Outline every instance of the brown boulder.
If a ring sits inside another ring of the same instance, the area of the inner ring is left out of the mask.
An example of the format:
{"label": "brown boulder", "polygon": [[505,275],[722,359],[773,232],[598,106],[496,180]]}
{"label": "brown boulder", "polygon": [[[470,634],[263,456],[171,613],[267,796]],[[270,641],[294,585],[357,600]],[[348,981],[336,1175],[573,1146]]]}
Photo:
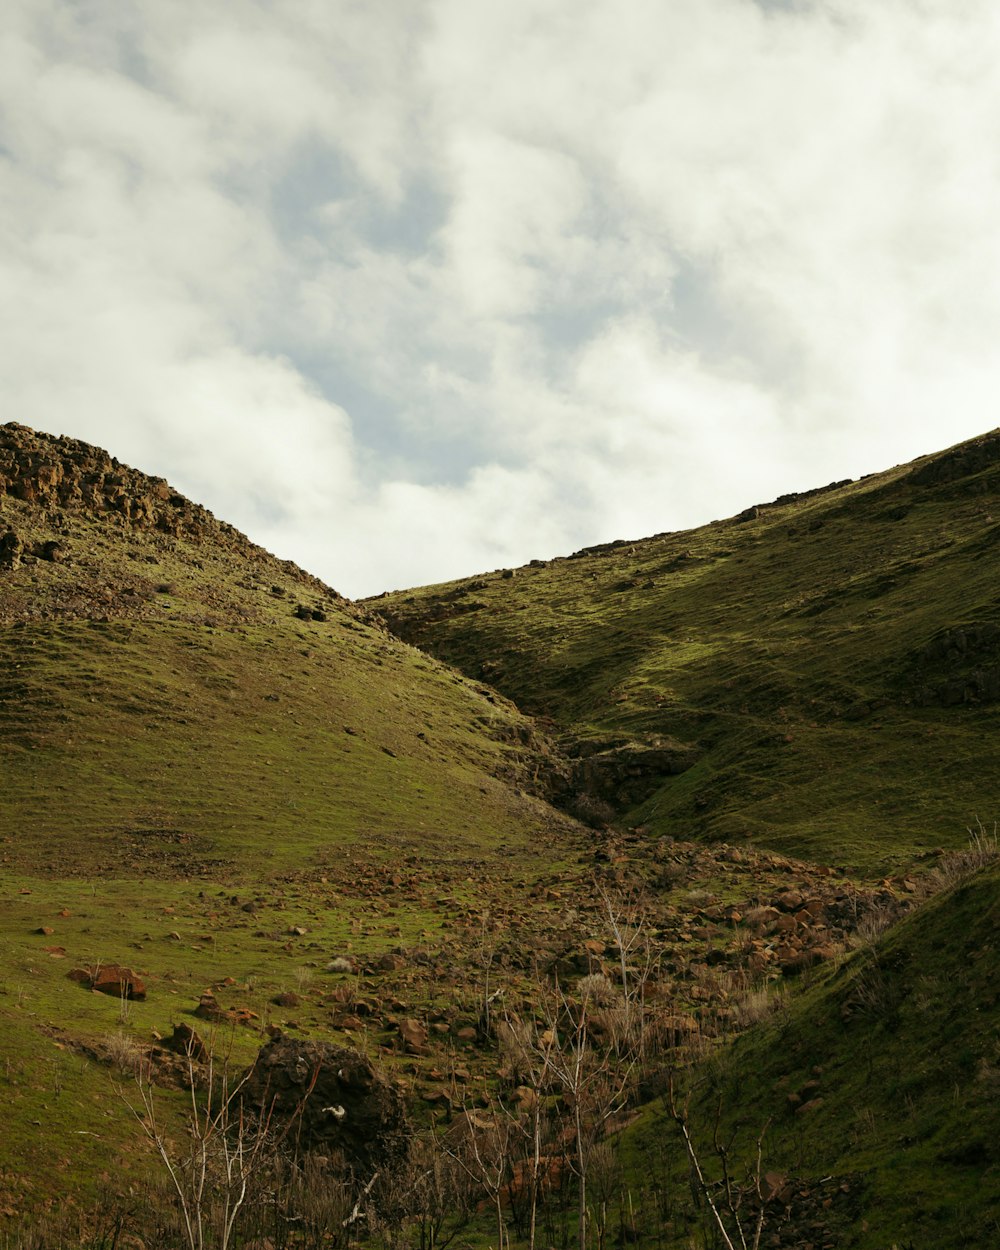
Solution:
{"label": "brown boulder", "polygon": [[400,1037],[407,1051],[414,1054],[427,1054],[428,1030],[414,1018],[406,1018],[399,1023],[398,1028]]}
{"label": "brown boulder", "polygon": [[114,964],[107,964],[88,969],[72,969],[67,978],[85,985],[95,991],[119,998],[140,1001],[146,998],[145,985],[137,974],[130,969]]}
{"label": "brown boulder", "polygon": [[225,1019],[227,1013],[210,991],[201,995],[198,1005],[194,1010],[194,1015],[199,1018],[214,1021]]}

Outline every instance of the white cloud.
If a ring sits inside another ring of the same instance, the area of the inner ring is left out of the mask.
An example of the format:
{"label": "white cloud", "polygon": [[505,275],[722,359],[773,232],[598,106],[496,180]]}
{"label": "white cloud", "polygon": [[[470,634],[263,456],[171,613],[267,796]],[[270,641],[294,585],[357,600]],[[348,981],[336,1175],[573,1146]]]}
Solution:
{"label": "white cloud", "polygon": [[787,7],[736,0],[612,4],[610,0],[426,0],[400,8],[332,0],[245,0],[225,5],[9,0],[0,19],[0,326],[8,362],[0,394],[3,416],[88,438],[179,485],[263,541],[353,594],[473,572],[608,539],[694,524],[776,494],[887,466],[993,426],[998,385],[1000,138],[1000,12],[988,2],[826,0]]}

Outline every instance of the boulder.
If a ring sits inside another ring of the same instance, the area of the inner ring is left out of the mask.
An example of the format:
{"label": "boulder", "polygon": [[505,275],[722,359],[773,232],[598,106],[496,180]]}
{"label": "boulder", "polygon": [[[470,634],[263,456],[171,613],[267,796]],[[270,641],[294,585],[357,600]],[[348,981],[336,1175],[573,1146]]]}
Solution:
{"label": "boulder", "polygon": [[67,974],[67,978],[87,986],[94,991],[120,998],[140,1001],[146,998],[146,988],[140,977],[133,970],[114,964],[107,964],[85,969],[77,968]]}
{"label": "boulder", "polygon": [[325,1155],[341,1151],[349,1168],[361,1179],[366,1179],[377,1169],[393,1168],[408,1157],[411,1138],[403,1099],[397,1087],[375,1071],[367,1057],[358,1051],[329,1043],[278,1036],[261,1048],[243,1089],[244,1107],[261,1109],[278,1129],[286,1126],[300,1149]]}
{"label": "boulder", "polygon": [[427,1054],[428,1031],[420,1022],[412,1018],[406,1018],[398,1024],[399,1035],[407,1052],[414,1054]]}

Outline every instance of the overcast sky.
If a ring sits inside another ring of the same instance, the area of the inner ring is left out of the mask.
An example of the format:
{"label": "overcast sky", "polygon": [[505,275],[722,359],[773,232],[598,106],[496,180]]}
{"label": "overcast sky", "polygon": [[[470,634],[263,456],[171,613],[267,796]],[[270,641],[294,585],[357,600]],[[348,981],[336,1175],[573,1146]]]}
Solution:
{"label": "overcast sky", "polygon": [[96,0],[3,0],[0,16],[0,418],[86,439],[174,486],[353,597],[567,553],[585,544],[697,525],[783,493],[886,468],[1000,425],[1000,5],[992,0]]}

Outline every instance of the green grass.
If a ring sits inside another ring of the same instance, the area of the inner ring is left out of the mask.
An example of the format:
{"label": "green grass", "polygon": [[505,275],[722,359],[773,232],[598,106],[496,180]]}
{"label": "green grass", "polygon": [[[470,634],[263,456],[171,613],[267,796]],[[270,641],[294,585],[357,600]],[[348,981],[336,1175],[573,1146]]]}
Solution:
{"label": "green grass", "polygon": [[[717,1102],[723,1109],[723,1139],[735,1138],[745,1153],[766,1124],[764,1168],[796,1178],[804,1188],[824,1177],[860,1178],[861,1208],[843,1244],[873,1250],[891,1245],[933,1246],[937,1250],[995,1244],[1000,1234],[1000,1163],[995,1130],[996,1099],[1000,1091],[1000,996],[997,991],[995,939],[1000,923],[1000,867],[984,870],[921,907],[878,941],[818,975],[788,1009],[750,1031],[708,1065],[709,1089],[694,1106],[703,1149],[709,1156],[708,1135]],[[642,1152],[657,1135],[673,1135],[660,1114],[652,1109],[637,1130],[632,1148]],[[820,1097],[823,1103],[813,1112],[798,1115],[788,1099],[808,1082],[815,1086],[806,1097]]]}
{"label": "green grass", "polygon": [[[992,710],[1000,652],[988,629],[996,614],[994,501],[1000,480],[995,438],[984,456],[963,465],[943,456],[796,501],[763,507],[754,519],[726,521],[519,570],[511,580],[497,574],[368,601],[400,635],[497,687],[528,711],[550,718],[570,751],[588,743],[650,742],[662,736],[686,745],[699,761],[687,774],[650,779],[648,796],[621,804],[624,819],[658,834],[746,837],[787,852],[874,870],[896,867],[932,845],[954,845],[977,813],[988,817],[997,800],[991,746]],[[967,639],[950,646],[940,639],[964,627]],[[943,702],[939,691],[950,684],[962,694]],[[986,676],[987,688],[978,698],[976,682]]]}

